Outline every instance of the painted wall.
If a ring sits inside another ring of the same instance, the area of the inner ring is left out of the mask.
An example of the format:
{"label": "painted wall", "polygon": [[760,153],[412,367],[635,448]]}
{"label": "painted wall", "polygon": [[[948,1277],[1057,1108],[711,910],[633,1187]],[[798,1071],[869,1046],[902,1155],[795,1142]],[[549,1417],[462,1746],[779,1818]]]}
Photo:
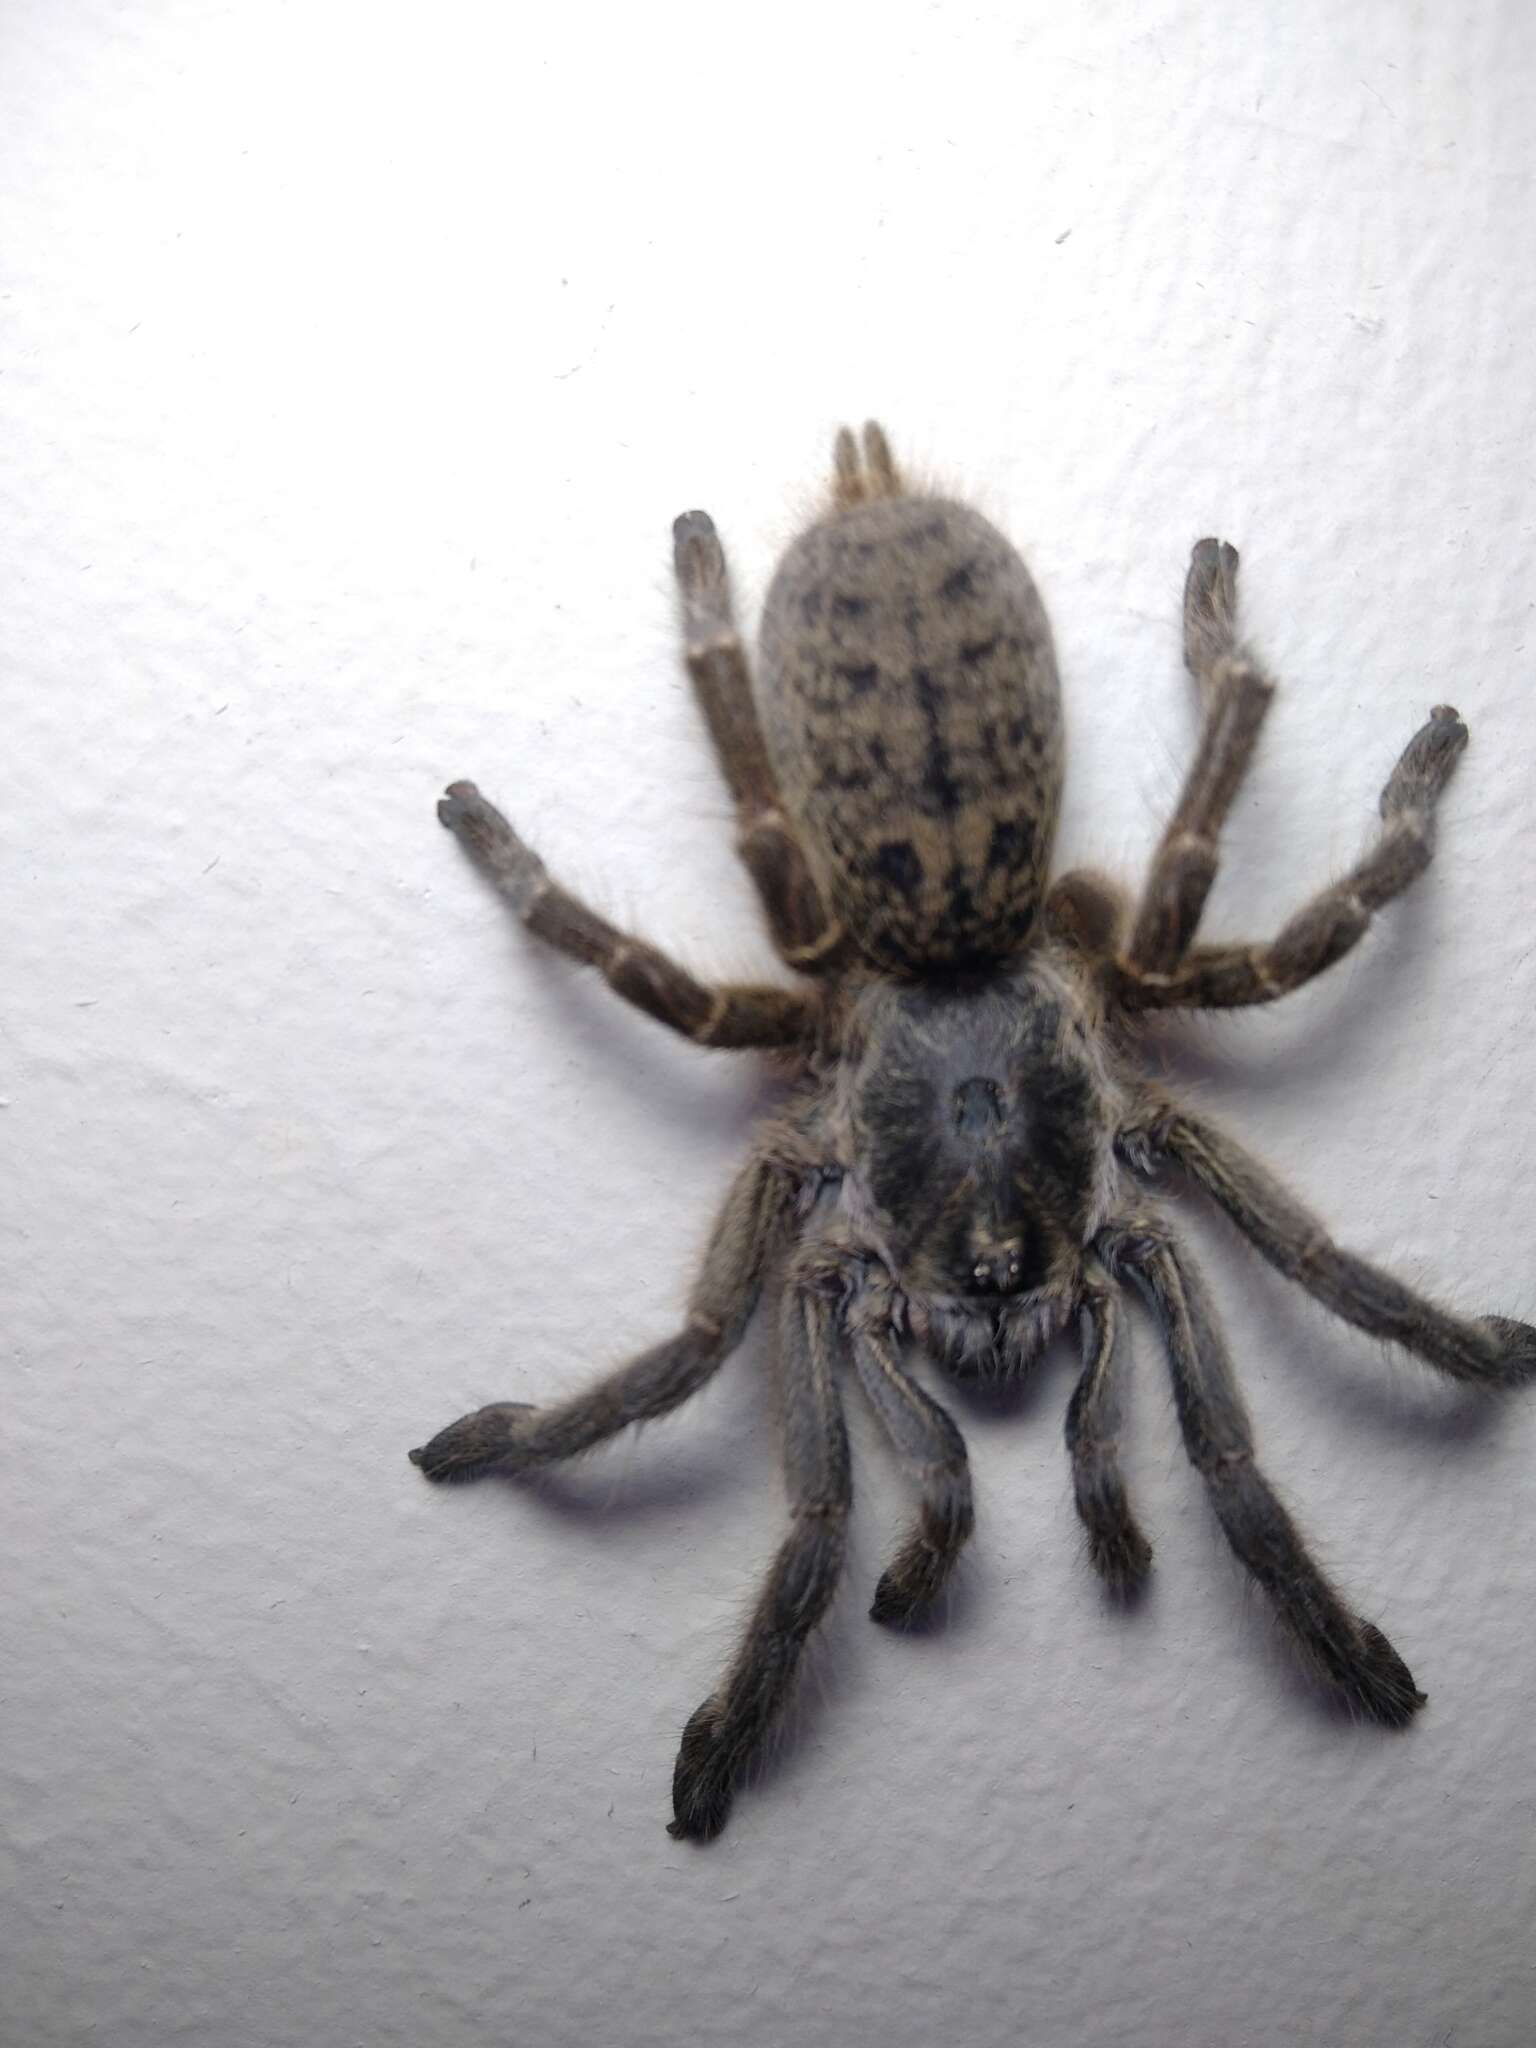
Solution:
{"label": "painted wall", "polygon": [[1060,1439],[1070,1359],[1001,1410],[954,1397],[976,1470],[981,1523],[947,1626],[893,1640],[863,1613],[907,1496],[861,1420],[854,1564],[782,1755],[707,1853],[663,1833],[677,1729],[714,1680],[783,1516],[760,1339],[685,1413],[544,1487],[430,1491],[404,1452],[468,1405],[569,1390],[676,1321],[707,1220],[771,1085],[755,1068],[693,1053],[524,941],[432,817],[444,781],[474,774],[572,883],[710,973],[770,965],[674,647],[667,528],[685,505],[717,513],[748,608],[822,483],[834,424],[876,413],[911,461],[978,499],[1027,549],[1054,615],[1069,695],[1072,781],[1061,856],[1137,873],[1175,795],[1194,732],[1176,613],[1189,542],[1215,529],[1242,545],[1246,621],[1284,686],[1230,834],[1211,929],[1261,935],[1366,843],[1383,774],[1429,704],[1450,698],[1473,727],[1432,873],[1327,982],[1270,1014],[1167,1029],[1150,1057],[1315,1199],[1345,1239],[1463,1308],[1536,1315],[1533,887],[1536,12],[1511,0],[1038,5],[500,8],[10,0],[0,41],[0,564],[4,1474],[0,2038],[18,2048],[465,2048],[478,2043],[1012,2048],[1516,2048],[1535,2037],[1536,1401],[1489,1408],[1331,1321],[1179,1197],[1228,1319],[1268,1466],[1339,1579],[1404,1650],[1431,1703],[1405,1738],[1349,1726],[1294,1676],[1182,1459],[1153,1332],[1138,1326],[1127,1470],[1159,1554],[1154,1593],[1130,1619],[1106,1608],[1082,1558]]}

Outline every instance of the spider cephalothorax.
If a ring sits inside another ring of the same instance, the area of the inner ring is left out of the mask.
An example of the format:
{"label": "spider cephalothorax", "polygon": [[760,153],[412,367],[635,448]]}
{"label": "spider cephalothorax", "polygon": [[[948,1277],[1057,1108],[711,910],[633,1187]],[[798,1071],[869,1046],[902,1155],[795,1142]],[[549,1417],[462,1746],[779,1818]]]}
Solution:
{"label": "spider cephalothorax", "polygon": [[960,1371],[1018,1370],[1065,1318],[1081,1286],[1084,1251],[1104,1213],[1113,1170],[1111,1084],[1093,1050],[1071,985],[1040,959],[1026,972],[936,986],[872,981],[851,1009],[845,1041],[841,1161],[848,1176],[847,1205],[919,1311],[946,1363]]}
{"label": "spider cephalothorax", "polygon": [[1059,692],[1048,622],[1023,562],[996,529],[965,505],[907,489],[879,428],[838,436],[832,505],[787,553],[766,599],[757,694],[735,629],[723,556],[710,519],[689,512],[674,527],[689,671],[737,808],[741,850],[795,984],[706,986],[569,895],[472,783],[453,784],[438,809],[538,935],[601,972],[618,993],[703,1046],[772,1048],[799,1069],[726,1198],[682,1329],[581,1394],[545,1408],[499,1402],[464,1416],[411,1456],[431,1479],[525,1470],[575,1455],[688,1399],[735,1347],[773,1277],[791,1523],[730,1668],[686,1726],[675,1772],[673,1833],[705,1840],[724,1826],[735,1786],[768,1737],[841,1571],[852,1481],[839,1378],[849,1368],[914,1480],[919,1513],[873,1596],[877,1621],[906,1623],[938,1595],[973,1524],[965,1446],[952,1420],[912,1376],[914,1351],[964,1375],[1016,1375],[1077,1318],[1084,1362],[1065,1423],[1076,1500],[1094,1566],[1117,1593],[1139,1584],[1152,1556],[1127,1500],[1116,1451],[1121,1281],[1133,1283],[1160,1323],[1182,1434],[1230,1543],[1317,1674],[1371,1720],[1400,1727],[1424,1701],[1401,1658],[1324,1577],[1260,1469],[1221,1331],[1201,1278],[1146,1192],[1153,1170],[1176,1169],[1209,1194],[1262,1255],[1340,1315],[1467,1383],[1508,1388],[1536,1374],[1536,1329],[1501,1317],[1456,1317],[1345,1250],[1241,1146],[1146,1082],[1133,1057],[1140,1012],[1273,1001],[1334,963],[1430,861],[1436,803],[1467,735],[1455,711],[1437,706],[1403,752],[1381,795],[1381,833],[1355,867],[1262,944],[1195,944],[1222,826],[1256,741],[1273,687],[1235,636],[1236,551],[1209,539],[1195,545],[1184,594],[1184,656],[1204,701],[1196,758],[1137,904],[1086,872],[1048,881],[1061,771]]}

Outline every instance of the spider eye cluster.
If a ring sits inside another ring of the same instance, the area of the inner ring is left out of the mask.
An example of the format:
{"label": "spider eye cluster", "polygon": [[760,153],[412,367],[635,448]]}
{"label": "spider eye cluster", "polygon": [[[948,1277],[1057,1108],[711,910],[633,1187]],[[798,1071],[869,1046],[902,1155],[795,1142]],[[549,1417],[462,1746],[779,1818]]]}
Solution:
{"label": "spider eye cluster", "polygon": [[1026,1283],[1026,1269],[1023,1244],[1015,1241],[977,1258],[970,1271],[968,1292],[991,1296],[1017,1293]]}

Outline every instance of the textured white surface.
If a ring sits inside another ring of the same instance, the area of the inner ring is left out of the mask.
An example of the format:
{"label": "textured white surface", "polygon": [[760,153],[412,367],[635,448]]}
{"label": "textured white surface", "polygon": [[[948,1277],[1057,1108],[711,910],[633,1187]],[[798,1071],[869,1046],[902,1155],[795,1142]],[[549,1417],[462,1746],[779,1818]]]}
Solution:
{"label": "textured white surface", "polygon": [[1519,2048],[1535,2036],[1536,1401],[1484,1409],[1332,1322],[1196,1215],[1273,1475],[1346,1585],[1399,1643],[1432,1701],[1404,1739],[1342,1724],[1290,1672],[1182,1460],[1151,1332],[1140,1334],[1127,1462],[1160,1565],[1140,1614],[1108,1612],[1082,1562],[1060,1443],[1067,1360],[1002,1414],[963,1402],[983,1518],[949,1626],[903,1641],[863,1619],[903,1494],[862,1426],[855,1566],[783,1757],[707,1853],[663,1834],[675,1733],[715,1674],[782,1512],[758,1346],[684,1414],[543,1490],[430,1491],[404,1450],[477,1400],[565,1389],[666,1328],[764,1085],[751,1070],[694,1054],[522,941],[432,819],[441,782],[473,773],[574,883],[709,970],[767,965],[716,779],[673,657],[667,522],[690,503],[717,512],[749,603],[821,479],[832,425],[876,412],[916,460],[979,498],[1029,552],[1057,624],[1073,726],[1064,856],[1137,869],[1173,796],[1193,731],[1175,621],[1187,544],[1214,526],[1243,547],[1247,621],[1284,683],[1212,910],[1220,930],[1263,932],[1364,841],[1388,764],[1429,703],[1449,697],[1473,727],[1432,873],[1328,982],[1273,1014],[1171,1031],[1156,1057],[1296,1181],[1352,1241],[1450,1301],[1532,1315],[1533,936],[1536,12],[1522,2],[1065,5],[492,8],[10,0],[0,75],[5,962],[0,998],[5,1514],[0,2035],[7,2048],[655,2043]]}

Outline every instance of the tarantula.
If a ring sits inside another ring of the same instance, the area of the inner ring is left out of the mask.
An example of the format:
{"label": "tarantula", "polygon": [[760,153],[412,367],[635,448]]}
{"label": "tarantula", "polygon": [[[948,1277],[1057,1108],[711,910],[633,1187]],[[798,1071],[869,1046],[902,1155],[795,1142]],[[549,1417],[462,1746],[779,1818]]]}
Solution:
{"label": "tarantula", "polygon": [[737,812],[740,850],[795,986],[706,985],[569,894],[471,782],[451,784],[438,813],[542,940],[599,970],[616,993],[698,1044],[787,1054],[793,1078],[725,1198],[681,1332],[559,1404],[494,1403],[453,1423],[410,1457],[434,1481],[546,1466],[677,1407],[707,1382],[739,1341],[775,1275],[789,1527],[728,1670],[685,1727],[674,1776],[673,1835],[706,1841],[725,1825],[735,1786],[762,1749],[840,1576],[852,1489],[839,1368],[851,1369],[918,1491],[917,1516],[874,1591],[873,1618],[902,1626],[936,1598],[974,1525],[966,1452],[958,1427],[909,1370],[913,1350],[964,1376],[1021,1374],[1076,1317],[1083,1365],[1065,1420],[1075,1495],[1093,1567],[1122,1596],[1143,1580],[1152,1558],[1117,1465],[1117,1378],[1123,1360],[1118,1282],[1133,1282],[1161,1328],[1183,1440],[1228,1540],[1314,1671],[1372,1721],[1402,1727],[1425,1701],[1402,1659],[1323,1574],[1256,1461],[1250,1426],[1205,1283],[1141,1184],[1154,1168],[1174,1167],[1209,1195],[1264,1257],[1340,1316],[1468,1384],[1508,1388],[1536,1374],[1536,1328],[1503,1317],[1457,1317],[1346,1250],[1234,1140],[1141,1078],[1133,1056],[1136,1020],[1150,1009],[1239,1007],[1279,999],[1339,960],[1432,858],[1436,804],[1468,735],[1454,709],[1435,706],[1386,780],[1377,843],[1265,944],[1196,944],[1221,830],[1253,751],[1274,687],[1236,635],[1236,550],[1209,538],[1195,545],[1184,591],[1184,654],[1204,707],[1195,759],[1136,905],[1088,872],[1048,879],[1063,760],[1058,682],[1049,624],[1029,573],[1007,539],[968,505],[908,488],[878,425],[837,435],[831,506],[787,551],[766,598],[754,690],[713,521],[690,511],[673,528],[689,671]]}

